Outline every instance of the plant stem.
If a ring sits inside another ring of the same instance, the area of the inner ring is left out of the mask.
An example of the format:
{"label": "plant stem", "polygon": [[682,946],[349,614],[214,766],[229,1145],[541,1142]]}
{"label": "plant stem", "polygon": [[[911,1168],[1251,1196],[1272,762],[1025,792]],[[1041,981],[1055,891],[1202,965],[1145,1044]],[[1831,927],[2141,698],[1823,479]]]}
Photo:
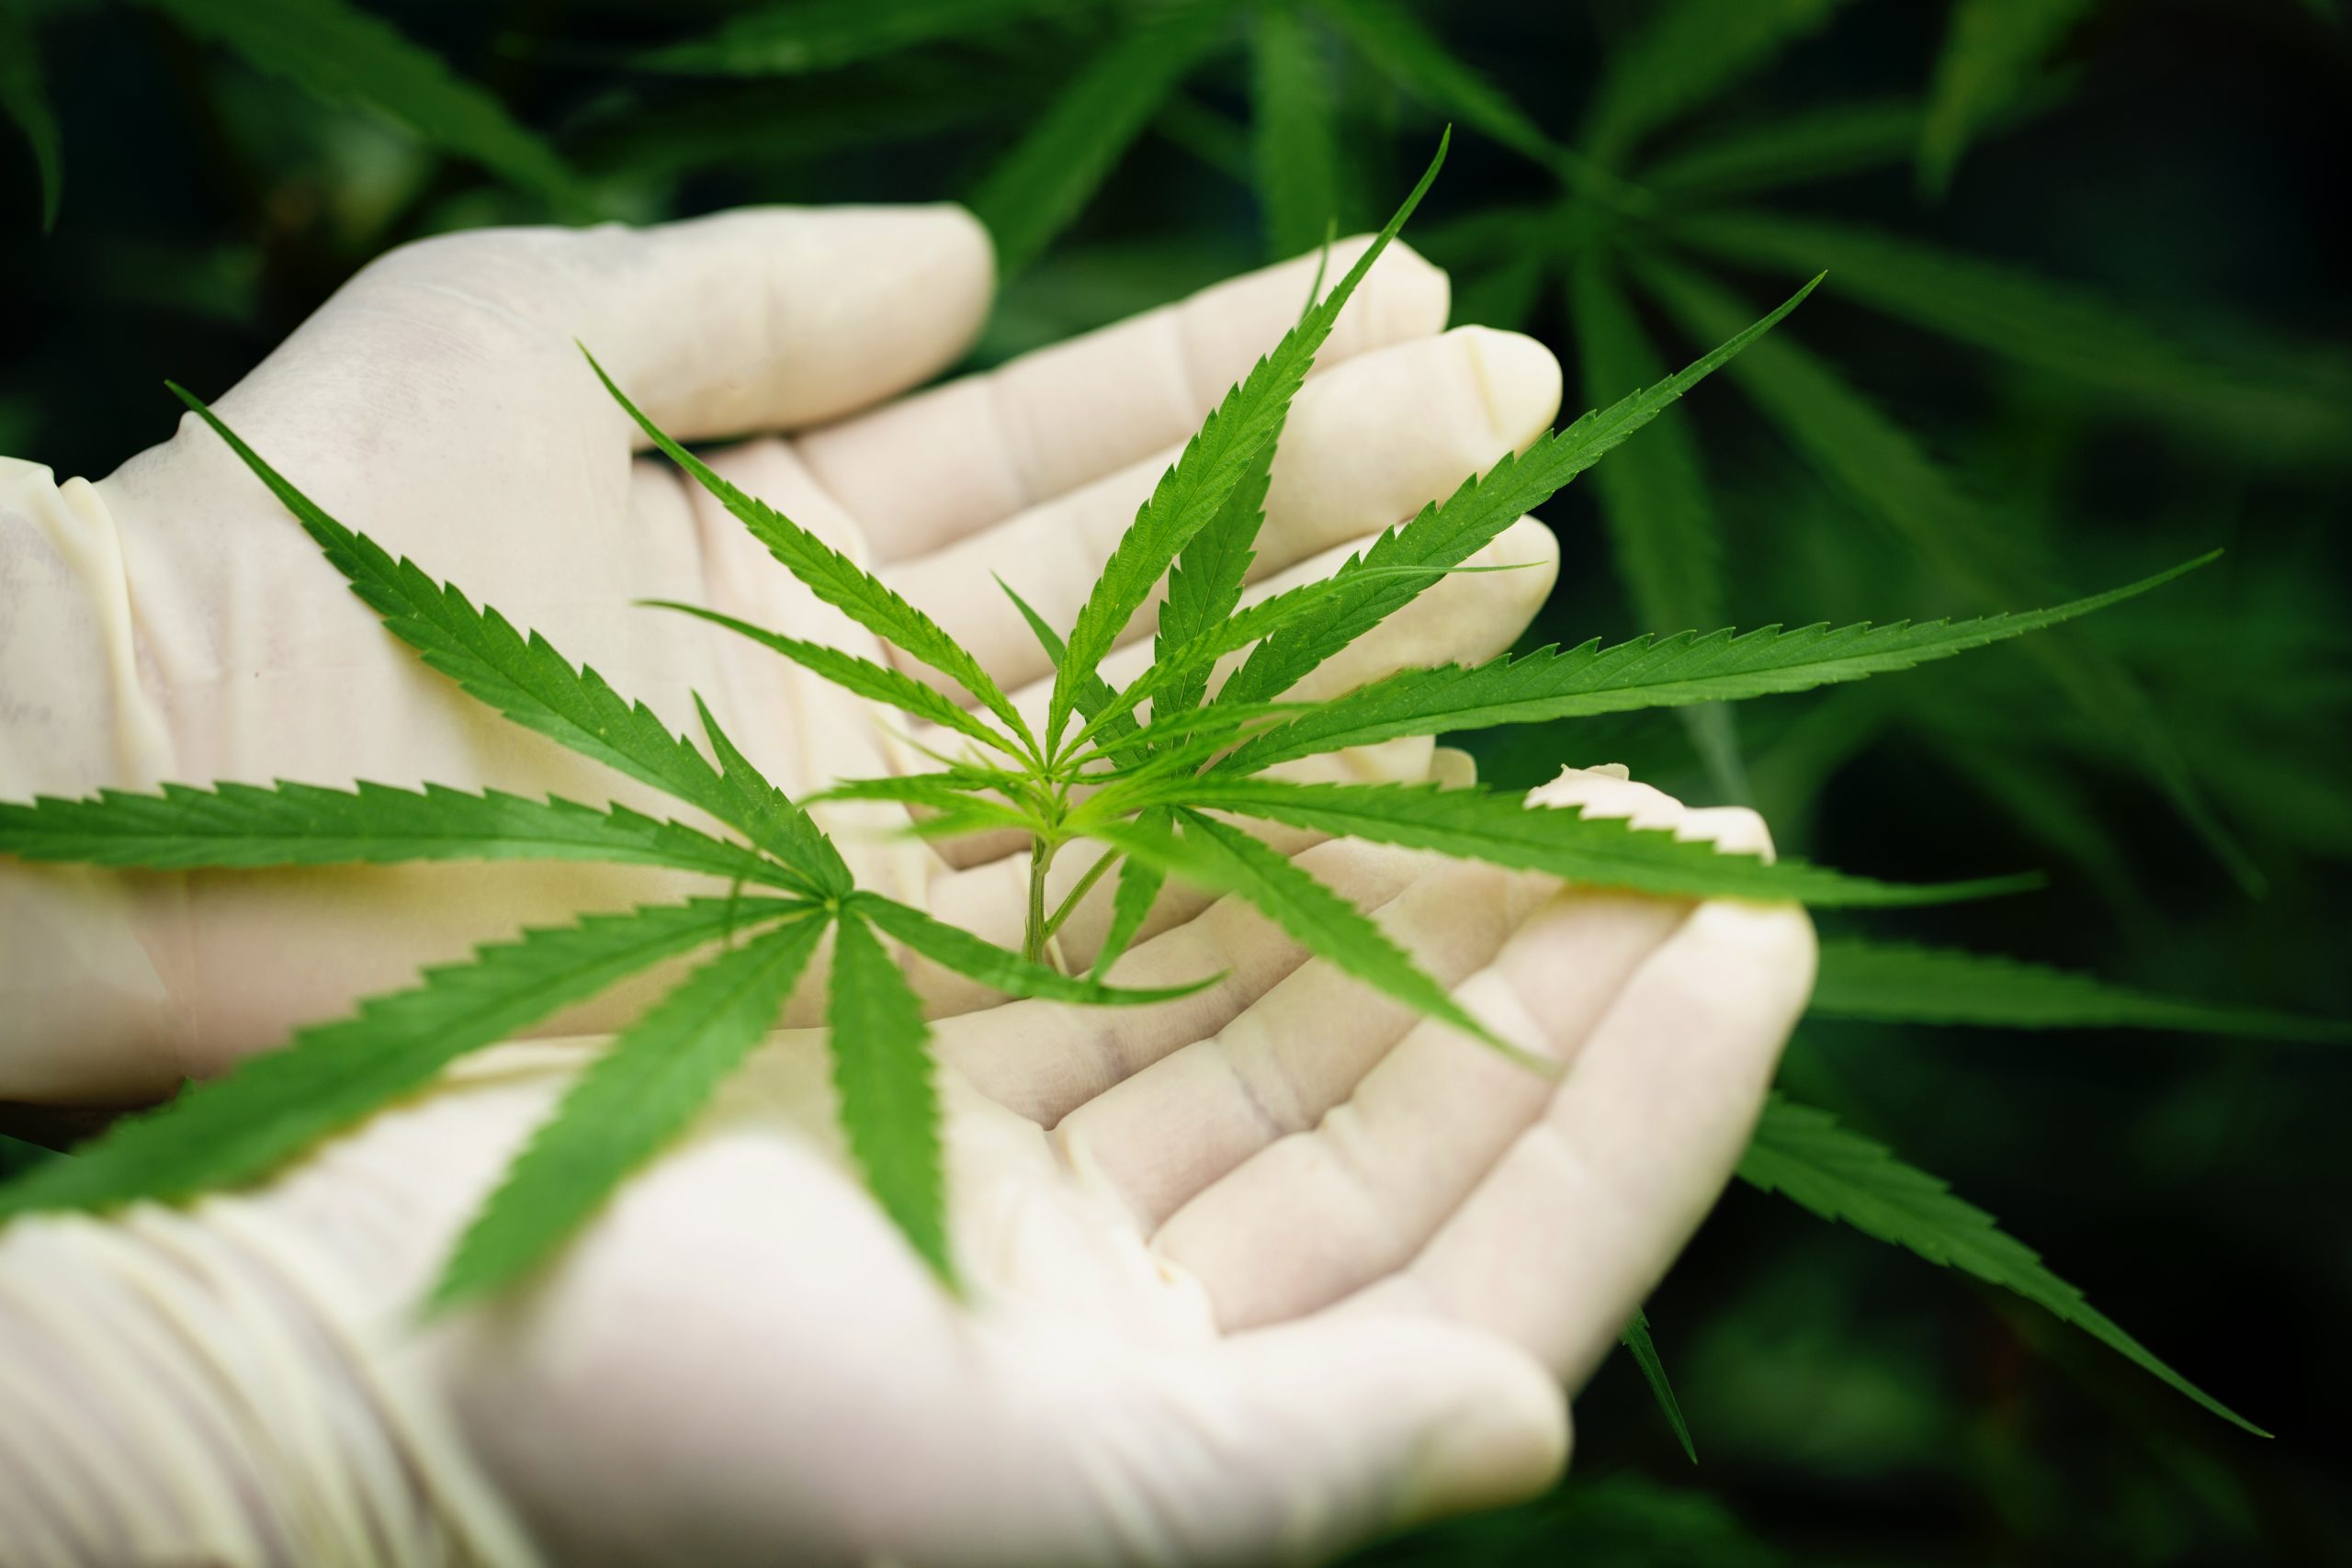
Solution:
{"label": "plant stem", "polygon": [[1046,881],[1056,846],[1046,838],[1039,836],[1033,839],[1030,870],[1027,915],[1024,931],[1023,954],[1031,963],[1045,964],[1048,931],[1046,908]]}

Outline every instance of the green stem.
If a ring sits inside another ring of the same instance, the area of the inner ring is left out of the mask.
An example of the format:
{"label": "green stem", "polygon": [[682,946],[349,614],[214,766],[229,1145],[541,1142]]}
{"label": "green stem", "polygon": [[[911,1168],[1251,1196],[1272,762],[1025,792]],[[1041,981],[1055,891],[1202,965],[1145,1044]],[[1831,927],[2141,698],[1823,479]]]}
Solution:
{"label": "green stem", "polygon": [[1046,963],[1046,944],[1049,934],[1046,908],[1046,878],[1055,852],[1055,845],[1044,836],[1034,838],[1030,867],[1027,919],[1025,923],[1023,954],[1030,963],[1040,964]]}
{"label": "green stem", "polygon": [[1045,924],[1045,936],[1048,940],[1061,929],[1084,897],[1121,856],[1116,851],[1106,851],[1084,874],[1063,898]]}

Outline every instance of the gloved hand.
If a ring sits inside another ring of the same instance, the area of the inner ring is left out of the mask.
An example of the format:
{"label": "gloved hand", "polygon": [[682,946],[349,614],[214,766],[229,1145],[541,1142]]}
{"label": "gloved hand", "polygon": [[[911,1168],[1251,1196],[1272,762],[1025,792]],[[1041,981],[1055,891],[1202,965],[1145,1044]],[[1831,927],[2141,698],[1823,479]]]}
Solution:
{"label": "gloved hand", "polygon": [[[1047,667],[991,572],[1065,626],[1141,499],[1212,404],[1299,315],[1317,265],[1303,257],[982,375],[857,413],[951,362],[978,330],[991,294],[988,239],[960,208],[746,211],[651,230],[478,231],[401,248],[368,267],[216,406],[236,430],[322,506],[691,729],[697,689],[758,766],[796,796],[846,777],[932,765],[899,740],[901,723],[720,629],[630,601],[686,600],[876,658],[876,639],[811,596],[683,475],[631,455],[636,431],[599,386],[573,342],[585,343],[656,421],[689,439],[789,429],[725,451],[721,471],[874,569],[967,644],[1016,694]],[[500,719],[393,641],[226,446],[196,421],[95,487],[0,463],[0,798],[223,779],[486,785],[676,812],[676,805]],[[0,863],[0,987],[13,1020],[0,1100],[96,1103],[146,1100],[520,927],[680,893],[674,874],[544,863],[113,877]],[[1402,246],[1384,256],[1340,321],[1282,443],[1258,564],[1261,592],[1329,571],[1351,549],[1545,429],[1559,403],[1558,367],[1532,339],[1470,328],[1444,334],[1446,278]],[[1522,523],[1478,558],[1532,569],[1448,579],[1313,681],[1325,692],[1414,662],[1487,657],[1507,648],[1549,588],[1557,548],[1545,528]],[[833,807],[860,880],[1001,940],[1017,940],[1022,865],[968,871],[885,834],[889,809]],[[657,975],[547,1024],[553,1034],[614,1028],[666,982]],[[1382,777],[1420,777],[1431,748],[1420,740],[1357,761]],[[923,974],[934,1011],[991,999],[963,982]]]}
{"label": "gloved hand", "polygon": [[[1558,1087],[1409,1016],[1305,956],[1243,907],[1170,901],[1115,976],[1137,985],[1231,971],[1196,998],[1117,1013],[1015,1003],[941,1021],[956,1250],[974,1301],[944,1299],[840,1157],[817,1043],[786,1031],[689,1142],[639,1178],[529,1291],[426,1330],[410,1314],[457,1229],[561,1088],[582,1043],[522,1044],[481,1058],[254,1192],[100,1221],[40,1216],[0,1231],[0,1549],[118,1561],[1052,1562],[1315,1559],[1402,1520],[1525,1495],[1555,1474],[1566,1449],[1561,1386],[1587,1373],[1722,1185],[1811,977],[1811,933],[1796,911],[1608,896],[1371,845],[1303,850],[1505,1037],[1575,1064]],[[618,607],[639,595],[689,599],[873,654],[671,474],[628,459],[628,434],[568,342],[581,336],[658,419],[692,436],[830,418],[951,357],[986,302],[986,247],[962,216],[944,210],[741,215],[647,233],[480,235],[435,243],[379,263],[220,406],[232,423],[320,502],[676,716],[698,687],[760,764],[791,791],[911,761],[871,713],[709,627]],[[473,706],[384,636],[217,441],[187,430],[107,480],[1,508],[2,583],[72,588],[40,647],[0,631],[0,707],[5,793],[232,776],[495,784],[643,800]],[[725,471],[886,573],[1016,684],[1044,673],[989,570],[1063,621],[1173,444],[1297,312],[1311,260],[827,429],[732,449]],[[138,1090],[245,1052],[512,926],[658,892],[639,874],[508,865],[156,880],[112,909],[122,882],[0,867],[0,908],[15,931],[72,931],[46,971],[13,942],[1,959],[23,1024],[0,1068],[54,1099]],[[1557,370],[1524,338],[1437,330],[1443,279],[1404,253],[1374,270],[1293,416],[1271,502],[1264,569],[1302,577],[1541,429],[1557,399]],[[1332,683],[1507,646],[1549,582],[1525,571],[1451,578],[1320,676]],[[1019,918],[1013,869],[953,865],[837,818],[860,877],[1003,939]],[[1762,848],[1762,825],[1594,773],[1565,778],[1553,795]],[[57,977],[104,937],[153,966],[150,992]],[[1408,777],[1462,765],[1421,743],[1341,763]],[[64,665],[102,674],[90,703],[15,700]],[[1549,535],[1523,524],[1487,552],[1495,561],[1549,560]],[[558,1028],[607,1027],[641,992]],[[1099,926],[1080,916],[1064,932],[1079,963]],[[977,1004],[928,976],[935,1012]]]}

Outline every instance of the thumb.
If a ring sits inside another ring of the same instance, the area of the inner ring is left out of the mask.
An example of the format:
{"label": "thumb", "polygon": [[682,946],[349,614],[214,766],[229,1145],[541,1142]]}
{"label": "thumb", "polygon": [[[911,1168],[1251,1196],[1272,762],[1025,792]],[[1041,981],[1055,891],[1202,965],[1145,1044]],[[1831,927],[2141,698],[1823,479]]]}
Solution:
{"label": "thumb", "polygon": [[703,438],[824,421],[888,397],[933,375],[963,353],[985,319],[993,288],[993,254],[985,230],[960,206],[750,209],[639,230],[613,225],[576,234],[571,329],[654,420],[682,438]]}
{"label": "thumb", "polygon": [[1177,1401],[1198,1452],[1215,1456],[1211,1464],[1171,1467],[1163,1477],[1190,1476],[1203,1493],[1159,1514],[1161,1525],[1202,1536],[1176,1544],[1193,1561],[1323,1561],[1384,1533],[1445,1516],[1525,1500],[1552,1484],[1565,1465],[1570,1439],[1564,1389],[1539,1363],[1497,1337],[1424,1319],[1359,1312],[1337,1312],[1227,1338],[1212,1354],[1212,1371],[1190,1379]]}

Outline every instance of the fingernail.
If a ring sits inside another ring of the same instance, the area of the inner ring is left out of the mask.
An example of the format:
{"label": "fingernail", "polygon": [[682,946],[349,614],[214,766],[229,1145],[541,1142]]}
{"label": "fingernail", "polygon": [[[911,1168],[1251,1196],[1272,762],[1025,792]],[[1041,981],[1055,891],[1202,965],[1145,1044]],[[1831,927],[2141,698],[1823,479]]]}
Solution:
{"label": "fingernail", "polygon": [[1522,334],[1481,327],[1456,329],[1466,344],[1495,434],[1521,450],[1549,427],[1561,408],[1562,373],[1556,358],[1539,342]]}

